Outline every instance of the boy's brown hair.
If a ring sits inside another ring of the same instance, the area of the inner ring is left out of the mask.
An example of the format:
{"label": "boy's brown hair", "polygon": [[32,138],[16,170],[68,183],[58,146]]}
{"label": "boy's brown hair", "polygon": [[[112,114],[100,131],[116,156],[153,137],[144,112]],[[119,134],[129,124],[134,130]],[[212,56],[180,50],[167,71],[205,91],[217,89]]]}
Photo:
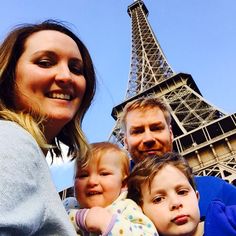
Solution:
{"label": "boy's brown hair", "polygon": [[173,152],[169,152],[160,157],[158,156],[154,156],[148,157],[143,161],[139,163],[136,165],[128,178],[127,182],[128,188],[128,193],[127,198],[129,198],[135,201],[138,205],[142,206],[143,202],[142,201],[142,193],[141,189],[143,184],[148,184],[149,190],[150,192],[151,190],[151,184],[153,180],[156,175],[163,167],[167,165],[171,165],[175,167],[181,171],[186,177],[193,188],[196,192],[196,187],[192,170],[188,163],[182,156],[178,154]]}

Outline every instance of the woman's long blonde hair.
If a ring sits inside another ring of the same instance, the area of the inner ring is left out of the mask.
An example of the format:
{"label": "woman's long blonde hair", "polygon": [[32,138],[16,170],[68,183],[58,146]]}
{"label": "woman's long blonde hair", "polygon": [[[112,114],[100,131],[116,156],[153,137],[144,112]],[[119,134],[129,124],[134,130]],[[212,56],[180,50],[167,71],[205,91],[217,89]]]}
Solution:
{"label": "woman's long blonde hair", "polygon": [[[61,156],[61,152],[60,141],[69,147],[69,151],[68,154],[73,158],[80,157],[81,159],[85,158],[89,150],[89,146],[85,137],[81,129],[81,124],[85,114],[91,103],[95,93],[96,87],[96,81],[94,67],[89,53],[86,47],[83,43],[70,29],[60,22],[52,20],[48,20],[38,24],[26,24],[18,26],[12,31],[9,34],[0,46],[0,118],[6,120],[14,121],[20,125],[30,133],[35,139],[41,148],[45,149],[53,145],[54,146],[53,151],[56,156]],[[21,110],[17,110],[14,102],[14,98],[16,93],[15,74],[16,65],[25,48],[25,43],[29,36],[36,32],[42,31],[43,30],[54,30],[65,34],[72,38],[76,43],[80,51],[84,65],[84,76],[86,80],[86,90],[82,101],[80,107],[75,116],[70,122],[65,125],[52,144],[47,144],[44,134],[44,130],[43,121],[47,118],[37,114],[34,112],[26,112]]]}

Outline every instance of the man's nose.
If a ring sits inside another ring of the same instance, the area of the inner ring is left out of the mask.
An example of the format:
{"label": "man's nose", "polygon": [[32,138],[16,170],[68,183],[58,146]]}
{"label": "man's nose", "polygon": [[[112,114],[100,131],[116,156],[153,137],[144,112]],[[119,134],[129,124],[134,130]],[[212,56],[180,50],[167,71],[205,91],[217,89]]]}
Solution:
{"label": "man's nose", "polygon": [[147,147],[152,147],[155,143],[155,138],[151,131],[149,130],[145,130],[143,138],[143,144]]}

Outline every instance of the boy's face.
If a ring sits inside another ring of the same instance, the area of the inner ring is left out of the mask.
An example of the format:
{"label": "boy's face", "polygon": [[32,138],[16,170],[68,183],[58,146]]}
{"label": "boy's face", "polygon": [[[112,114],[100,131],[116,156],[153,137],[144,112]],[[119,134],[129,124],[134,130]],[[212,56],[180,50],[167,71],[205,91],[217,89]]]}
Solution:
{"label": "boy's face", "polygon": [[151,193],[149,190],[148,183],[143,185],[142,188],[143,203],[142,207],[144,214],[148,216],[153,222],[156,227],[158,232],[165,236],[166,235],[170,236],[175,235],[187,235],[191,236],[196,231],[198,224],[200,220],[200,215],[198,205],[198,195],[191,186],[187,178],[180,170],[175,167],[171,165],[166,165],[157,173],[153,180],[151,184]]}
{"label": "boy's face", "polygon": [[111,204],[119,195],[123,186],[122,185],[122,181],[124,178],[122,174],[122,165],[121,158],[118,152],[110,150],[100,155],[101,157],[94,156],[90,161],[87,167],[84,168],[77,171],[76,179],[74,184],[75,188],[76,197],[79,203],[82,208],[90,208],[96,206],[105,207]]}

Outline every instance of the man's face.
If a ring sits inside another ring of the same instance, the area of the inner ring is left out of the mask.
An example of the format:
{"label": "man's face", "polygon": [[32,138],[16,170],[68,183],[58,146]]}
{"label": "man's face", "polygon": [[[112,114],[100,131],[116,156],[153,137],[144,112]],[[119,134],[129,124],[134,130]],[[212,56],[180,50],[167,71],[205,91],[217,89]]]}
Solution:
{"label": "man's face", "polygon": [[150,108],[145,110],[141,110],[137,109],[129,112],[126,117],[126,131],[124,139],[125,145],[133,160],[136,163],[142,160],[146,157],[152,155],[163,155],[164,153],[172,151],[172,146],[173,136],[171,127],[167,123],[165,119],[164,115],[162,111],[158,106],[154,108]]}

